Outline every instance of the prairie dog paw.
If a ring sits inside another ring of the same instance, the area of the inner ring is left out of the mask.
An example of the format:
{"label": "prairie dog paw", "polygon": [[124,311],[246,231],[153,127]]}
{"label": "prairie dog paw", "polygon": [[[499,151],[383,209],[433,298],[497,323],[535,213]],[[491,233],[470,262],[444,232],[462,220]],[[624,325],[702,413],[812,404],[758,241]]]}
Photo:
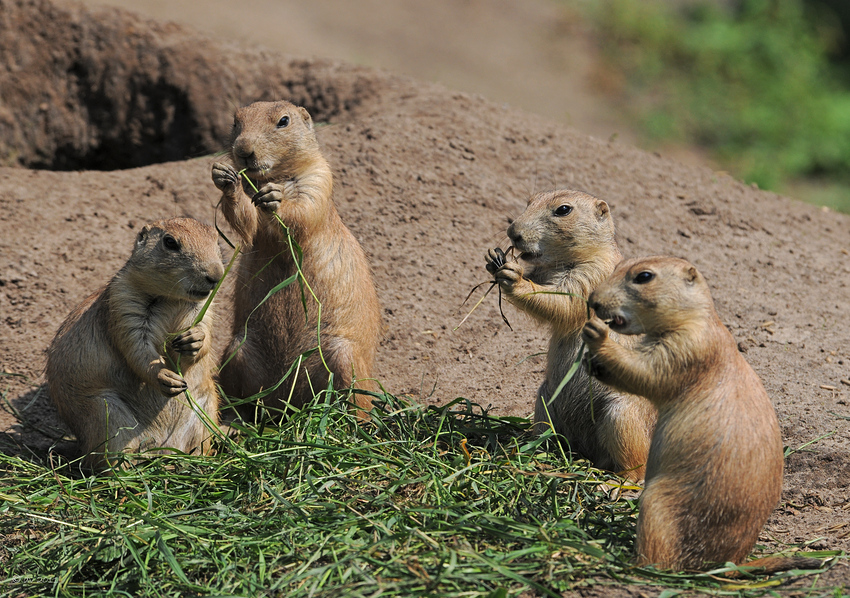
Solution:
{"label": "prairie dog paw", "polygon": [[158,372],[157,377],[161,391],[165,396],[174,397],[187,390],[188,386],[183,377],[172,371],[166,368],[163,368]]}
{"label": "prairie dog paw", "polygon": [[582,338],[588,347],[595,348],[599,347],[608,337],[609,329],[607,325],[599,317],[594,314],[586,323],[582,331]]}
{"label": "prairie dog paw", "polygon": [[284,197],[284,187],[275,183],[267,183],[261,187],[252,199],[252,202],[260,209],[269,214],[276,213]]}
{"label": "prairie dog paw", "polygon": [[192,358],[196,357],[203,346],[206,335],[204,331],[201,327],[196,326],[172,339],[171,346],[173,350],[182,355]]}
{"label": "prairie dog paw", "polygon": [[222,191],[235,189],[237,183],[239,179],[238,173],[230,165],[223,163],[217,162],[212,165],[212,178],[213,182],[218,189]]}
{"label": "prairie dog paw", "polygon": [[517,262],[507,262],[495,272],[495,279],[504,291],[509,291],[513,290],[514,286],[522,280],[523,274],[523,267]]}
{"label": "prairie dog paw", "polygon": [[502,249],[497,247],[498,248],[490,249],[485,257],[486,261],[486,268],[489,273],[494,274],[506,264],[507,260],[505,253]]}

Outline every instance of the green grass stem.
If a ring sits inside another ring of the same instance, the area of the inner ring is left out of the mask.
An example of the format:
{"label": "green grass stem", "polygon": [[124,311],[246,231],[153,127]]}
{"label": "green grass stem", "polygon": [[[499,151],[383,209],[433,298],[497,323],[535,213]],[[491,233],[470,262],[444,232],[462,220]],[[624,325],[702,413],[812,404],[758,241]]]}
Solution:
{"label": "green grass stem", "polygon": [[555,596],[592,585],[636,585],[651,594],[663,591],[761,597],[767,587],[778,594],[795,591],[787,581],[813,574],[806,571],[730,582],[712,576],[663,572],[631,565],[637,504],[633,496],[611,496],[607,488],[621,481],[579,459],[566,460],[548,438],[533,437],[529,419],[494,416],[463,398],[444,406],[422,408],[388,394],[380,395],[369,422],[359,421],[339,394],[318,399],[293,414],[281,425],[244,426],[237,441],[220,442],[216,456],[170,454],[128,461],[109,476],[81,477],[75,464],[54,456],[43,463],[0,453],[0,594],[36,596],[328,596],[413,596],[474,597],[536,595]]}

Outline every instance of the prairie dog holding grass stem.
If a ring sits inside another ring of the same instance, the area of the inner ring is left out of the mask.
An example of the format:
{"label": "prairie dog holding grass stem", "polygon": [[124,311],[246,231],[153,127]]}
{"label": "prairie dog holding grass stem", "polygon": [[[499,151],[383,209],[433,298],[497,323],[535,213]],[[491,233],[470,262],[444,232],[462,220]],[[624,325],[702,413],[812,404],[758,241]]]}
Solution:
{"label": "prairie dog holding grass stem", "polygon": [[[783,469],[783,450],[777,417],[760,380],[738,350],[734,339],[717,316],[708,286],[696,268],[683,259],[654,257],[620,263],[608,280],[596,288],[589,300],[596,314],[586,325],[583,333],[599,378],[617,389],[647,397],[658,409],[658,420],[652,440],[637,524],[637,562],[677,570],[702,570],[726,562],[741,563],[750,552],[762,528],[780,498]],[[769,571],[790,566],[820,566],[819,560],[769,558],[745,564]],[[636,345],[627,348],[610,337],[609,329],[624,335],[644,335]]]}
{"label": "prairie dog holding grass stem", "polygon": [[[215,228],[188,218],[178,218],[145,225],[138,234],[131,257],[111,281],[80,304],[63,323],[48,350],[46,376],[52,401],[79,441],[88,466],[106,466],[110,453],[168,447],[187,452],[197,449],[207,454],[211,435],[201,417],[218,424],[218,395],[213,375],[216,365],[211,350],[212,307],[198,324],[192,327],[208,296],[224,274]],[[204,415],[197,413],[187,394]]]}
{"label": "prairie dog holding grass stem", "polygon": [[567,190],[541,192],[530,199],[524,212],[510,226],[507,232],[513,247],[519,254],[519,261],[505,263],[502,250],[491,250],[488,256],[487,270],[494,274],[506,299],[518,308],[551,327],[552,334],[549,347],[545,380],[539,389],[535,407],[535,428],[539,434],[548,427],[550,418],[555,431],[566,437],[572,450],[590,459],[597,467],[620,472],[632,480],[643,479],[650,438],[655,421],[655,410],[647,400],[641,397],[617,392],[589,378],[584,367],[580,367],[573,377],[553,400],[553,394],[577,358],[581,345],[581,334],[588,312],[585,299],[613,270],[622,257],[615,241],[614,225],[607,203],[583,192]]}
{"label": "prairie dog holding grass stem", "polygon": [[[319,333],[326,367],[317,352],[302,362],[290,377],[262,400],[266,406],[281,409],[288,403],[299,408],[327,386],[331,369],[334,389],[347,389],[356,377],[358,388],[376,389],[370,379],[380,335],[380,309],[371,271],[363,249],[341,220],[332,199],[332,171],[319,149],[310,115],[305,108],[282,102],[257,102],[236,110],[230,148],[231,164],[215,163],[212,169],[212,181],[222,192],[222,210],[228,222],[244,241],[235,292],[234,337],[224,357],[236,354],[219,373],[225,394],[244,399],[276,385],[302,353],[318,345]],[[301,267],[306,284],[295,281],[263,301],[272,288],[298,272],[294,252],[278,216],[303,252]],[[359,408],[366,410],[371,406],[371,396],[356,394],[354,399]],[[322,305],[320,312],[311,291]],[[259,189],[256,193],[247,178]]]}

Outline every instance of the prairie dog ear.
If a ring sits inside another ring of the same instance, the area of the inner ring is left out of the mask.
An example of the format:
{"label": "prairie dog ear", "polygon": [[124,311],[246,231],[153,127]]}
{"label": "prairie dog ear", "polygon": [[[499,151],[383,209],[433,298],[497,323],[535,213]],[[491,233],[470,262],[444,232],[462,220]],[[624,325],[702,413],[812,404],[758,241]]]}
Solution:
{"label": "prairie dog ear", "polygon": [[694,266],[687,267],[685,274],[685,278],[688,283],[694,283],[697,279],[699,275],[698,272]]}
{"label": "prairie dog ear", "polygon": [[311,117],[308,111],[303,107],[298,107],[298,111],[306,125],[307,125],[309,129],[313,130],[313,122]]}
{"label": "prairie dog ear", "polygon": [[596,209],[597,218],[603,218],[610,213],[610,209],[607,203],[603,200],[597,200]]}
{"label": "prairie dog ear", "polygon": [[149,225],[145,225],[140,231],[137,236],[136,241],[136,246],[139,247],[144,245],[149,235],[151,229]]}

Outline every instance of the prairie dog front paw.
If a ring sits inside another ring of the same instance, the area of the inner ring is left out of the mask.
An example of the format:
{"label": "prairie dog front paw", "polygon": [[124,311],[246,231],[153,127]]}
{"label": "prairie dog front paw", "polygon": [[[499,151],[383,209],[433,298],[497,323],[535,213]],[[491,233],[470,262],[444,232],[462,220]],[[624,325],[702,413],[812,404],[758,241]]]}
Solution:
{"label": "prairie dog front paw", "polygon": [[166,396],[170,397],[174,397],[187,390],[188,386],[184,378],[178,374],[166,368],[162,368],[157,375],[157,380],[159,384],[161,392]]}
{"label": "prairie dog front paw", "polygon": [[212,179],[216,187],[222,191],[231,191],[235,188],[240,176],[230,165],[223,163],[217,162],[212,165]]}
{"label": "prairie dog front paw", "polygon": [[582,331],[582,338],[589,348],[596,349],[608,338],[609,327],[598,317],[594,313],[586,323]]}
{"label": "prairie dog front paw", "polygon": [[205,332],[201,327],[196,326],[181,334],[171,340],[171,345],[172,349],[181,355],[191,358],[195,358],[203,347],[206,336]]}

